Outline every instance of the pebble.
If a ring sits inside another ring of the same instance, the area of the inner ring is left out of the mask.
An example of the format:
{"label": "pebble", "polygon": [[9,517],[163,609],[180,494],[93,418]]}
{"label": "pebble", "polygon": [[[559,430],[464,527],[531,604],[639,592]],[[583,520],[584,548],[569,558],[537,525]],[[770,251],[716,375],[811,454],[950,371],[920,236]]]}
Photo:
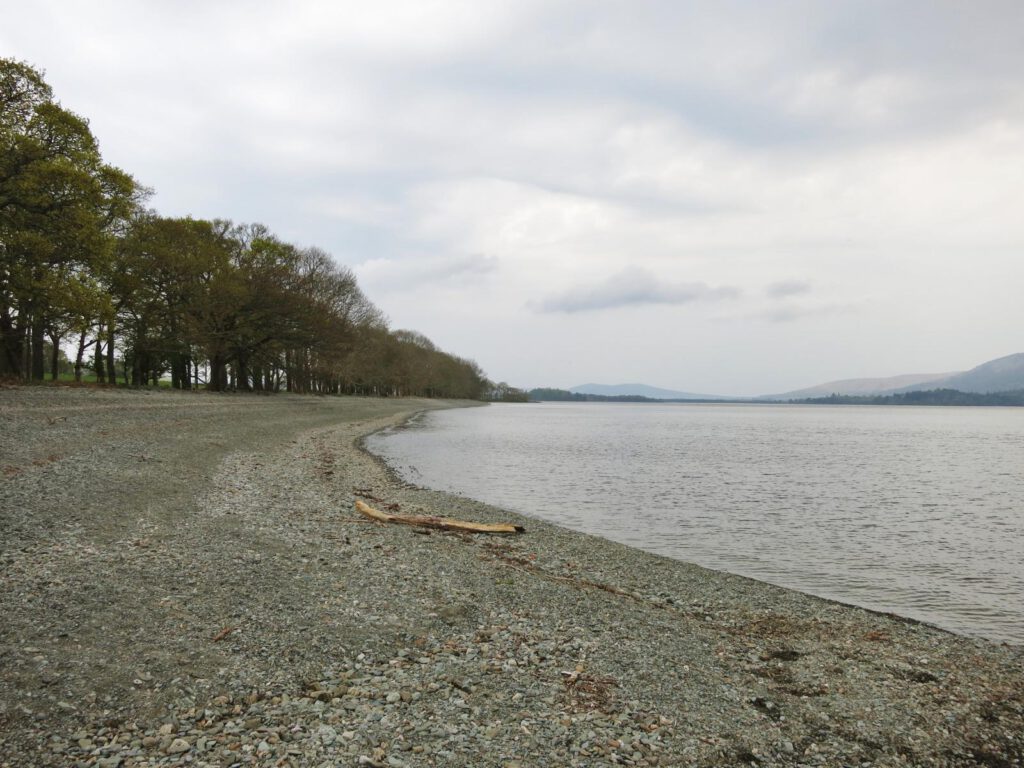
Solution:
{"label": "pebble", "polygon": [[191,745],[185,738],[175,738],[165,750],[170,754],[178,754],[187,752],[191,749]]}

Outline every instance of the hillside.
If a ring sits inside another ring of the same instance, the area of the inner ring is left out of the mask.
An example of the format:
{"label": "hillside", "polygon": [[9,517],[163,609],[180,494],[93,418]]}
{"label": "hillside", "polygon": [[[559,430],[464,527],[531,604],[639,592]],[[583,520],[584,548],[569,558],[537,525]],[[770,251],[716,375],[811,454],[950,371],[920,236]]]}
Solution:
{"label": "hillside", "polygon": [[950,373],[932,373],[930,374],[908,374],[879,378],[855,378],[832,381],[775,395],[766,395],[759,399],[785,400],[824,397],[834,394],[842,395],[871,396],[889,393],[899,390],[914,390],[931,387],[935,382],[943,381],[956,374]]}
{"label": "hillside", "polygon": [[[958,390],[962,392],[981,393],[1000,392],[1024,389],[1024,353],[1016,353],[983,363],[968,371],[950,375],[937,381],[931,382],[929,389],[938,388]],[[909,387],[904,386],[894,392],[907,392]],[[922,387],[912,387],[917,390]]]}
{"label": "hillside", "polygon": [[776,395],[766,395],[757,399],[786,400],[798,400],[827,397],[833,395],[865,397],[891,395],[917,391],[942,389],[981,394],[1022,390],[1024,386],[1024,353],[1016,353],[983,363],[967,371],[938,374],[910,374],[880,378],[858,378],[833,381]]}

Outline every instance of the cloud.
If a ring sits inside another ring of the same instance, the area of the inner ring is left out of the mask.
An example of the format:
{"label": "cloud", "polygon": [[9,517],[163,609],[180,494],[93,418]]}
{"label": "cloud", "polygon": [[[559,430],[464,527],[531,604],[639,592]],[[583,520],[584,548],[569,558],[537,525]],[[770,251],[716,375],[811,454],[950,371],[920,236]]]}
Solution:
{"label": "cloud", "polygon": [[780,299],[803,294],[809,293],[811,289],[810,284],[804,281],[796,280],[786,280],[773,283],[766,287],[765,292],[768,297],[775,299]]}
{"label": "cloud", "polygon": [[414,287],[418,288],[428,284],[444,283],[458,281],[462,284],[474,282],[498,269],[499,261],[496,257],[479,254],[444,256],[424,256],[397,259],[385,258],[369,260],[356,268],[358,277],[369,285],[383,291],[403,290]]}
{"label": "cloud", "polygon": [[857,308],[852,304],[840,303],[809,306],[790,305],[770,308],[750,315],[751,319],[767,321],[771,323],[791,323],[808,318],[822,318],[828,316],[853,312]]}
{"label": "cloud", "polygon": [[702,282],[676,283],[658,279],[651,271],[638,267],[629,267],[598,284],[585,287],[576,287],[541,301],[537,307],[543,312],[555,312],[572,313],[639,305],[678,305],[732,298],[739,294],[738,289],[727,286],[713,288]]}

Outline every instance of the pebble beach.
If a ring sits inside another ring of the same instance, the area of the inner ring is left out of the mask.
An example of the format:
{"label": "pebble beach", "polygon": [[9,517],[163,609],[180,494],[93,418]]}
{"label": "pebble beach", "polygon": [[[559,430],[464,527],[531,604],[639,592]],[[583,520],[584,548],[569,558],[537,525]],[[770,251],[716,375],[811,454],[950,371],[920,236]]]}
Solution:
{"label": "pebble beach", "polygon": [[[463,498],[407,485],[359,446],[361,438],[424,409],[467,405],[423,400],[141,392],[83,388],[7,387],[0,397],[0,766],[93,766],[100,768],[155,766],[499,766],[997,766],[1024,766],[1024,648],[975,639],[646,553]],[[357,498],[385,512],[522,524],[523,534],[495,536],[374,523],[354,511]]]}

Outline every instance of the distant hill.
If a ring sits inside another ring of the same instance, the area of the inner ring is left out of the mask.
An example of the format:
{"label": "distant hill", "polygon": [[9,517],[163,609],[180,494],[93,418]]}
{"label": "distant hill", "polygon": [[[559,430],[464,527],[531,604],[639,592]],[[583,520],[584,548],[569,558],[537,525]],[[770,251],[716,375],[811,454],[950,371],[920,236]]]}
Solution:
{"label": "distant hill", "polygon": [[931,374],[906,374],[897,376],[880,378],[857,378],[832,381],[810,387],[774,395],[766,395],[758,399],[787,400],[826,397],[833,394],[857,396],[870,396],[902,391],[919,390],[925,388],[932,388],[931,384],[939,386],[938,382],[946,380],[955,373],[935,373]]}
{"label": "distant hill", "polygon": [[607,396],[611,397],[630,396],[637,396],[657,400],[675,400],[684,399],[707,400],[720,400],[733,399],[717,395],[697,394],[660,388],[638,383],[613,385],[606,385],[590,383],[571,387],[569,391],[574,393]]}
{"label": "distant hill", "polygon": [[911,374],[882,378],[868,378],[839,380],[776,395],[767,395],[757,399],[786,400],[799,400],[828,397],[832,395],[865,397],[942,389],[981,394],[1024,390],[1024,353],[1016,353],[984,363],[968,371],[939,374]]}
{"label": "distant hill", "polygon": [[[981,393],[1001,392],[1024,389],[1024,353],[1016,353],[984,363],[968,371],[950,375],[938,381],[931,382],[928,388],[954,389],[962,392]],[[901,387],[894,392],[908,392],[908,387]]]}
{"label": "distant hill", "polygon": [[944,388],[927,390],[918,390],[887,395],[864,396],[842,395],[835,394],[825,397],[804,399],[793,401],[800,404],[825,405],[943,406],[1001,406],[1024,407],[1024,390],[989,393],[972,393]]}

